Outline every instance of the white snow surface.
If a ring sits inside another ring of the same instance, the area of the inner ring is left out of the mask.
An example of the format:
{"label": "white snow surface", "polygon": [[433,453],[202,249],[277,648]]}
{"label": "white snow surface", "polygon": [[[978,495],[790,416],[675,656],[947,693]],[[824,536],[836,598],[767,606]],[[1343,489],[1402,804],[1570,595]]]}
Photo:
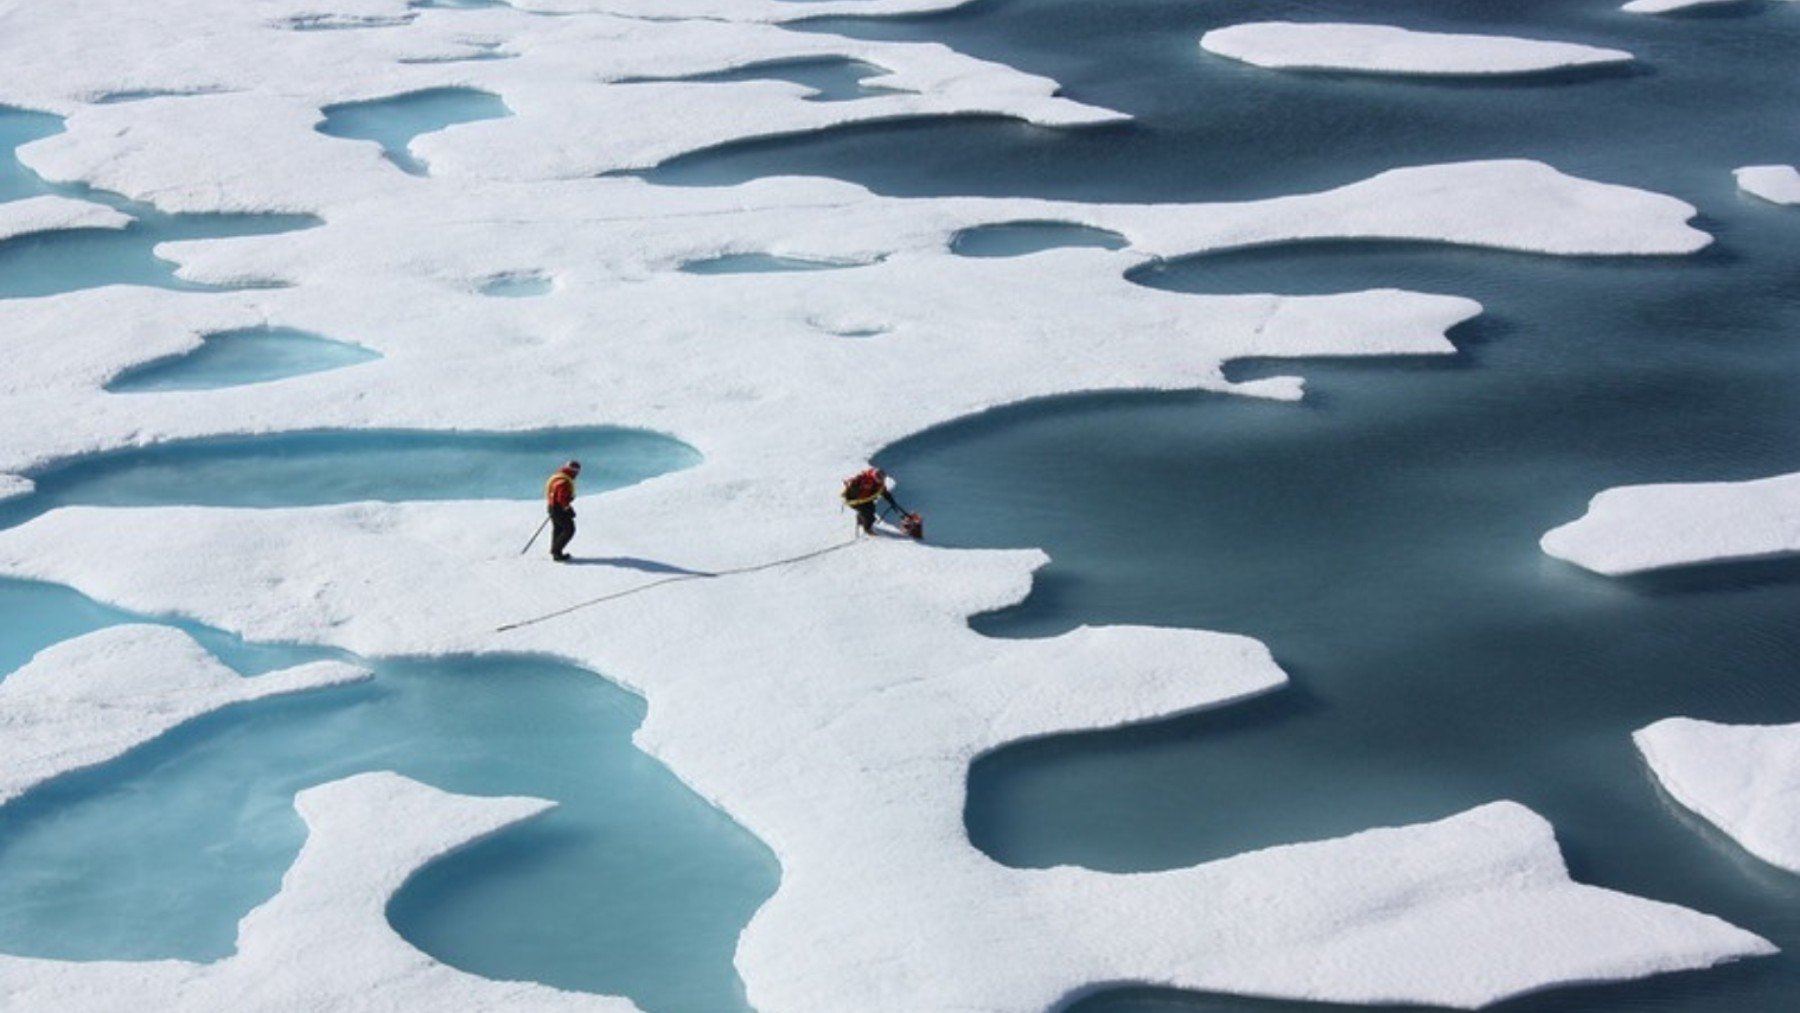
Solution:
{"label": "white snow surface", "polygon": [[45,195],[0,203],[0,242],[32,234],[73,229],[122,229],[132,221],[131,216],[101,204],[53,195]]}
{"label": "white snow surface", "polygon": [[[161,245],[190,281],[284,286],[204,293],[117,286],[0,303],[10,367],[0,373],[0,472],[23,475],[72,455],[195,437],[321,429],[521,429],[618,423],[677,435],[706,455],[700,466],[587,501],[575,553],[716,571],[842,545],[851,524],[836,508],[837,480],[896,438],[976,412],[1032,398],[1103,389],[1207,389],[1295,399],[1297,378],[1229,384],[1221,366],[1235,357],[1446,353],[1446,331],[1480,311],[1457,295],[1380,290],[1308,297],[1183,295],[1134,285],[1125,273],[1162,257],[1318,239],[1411,239],[1560,255],[1675,255],[1706,245],[1686,203],[1516,160],[1404,167],[1325,193],[1226,204],[1110,205],[1023,199],[896,199],[828,179],[769,178],[727,188],[665,187],[604,173],[727,142],[900,116],[994,114],[1063,129],[1120,117],[1055,96],[1055,83],[943,49],[784,31],[778,20],[954,7],[933,1],[525,0],[482,10],[413,9],[401,0],[190,0],[175,8],[89,0],[0,11],[0,102],[62,113],[68,129],[20,150],[32,169],[180,211],[308,211],[323,223],[304,232]],[[1260,852],[1185,870],[1131,876],[1000,867],[970,846],[960,815],[970,759],[1018,739],[1156,719],[1278,688],[1284,677],[1260,643],[1226,634],[1136,627],[1085,628],[1045,641],[994,640],[973,633],[967,618],[1023,598],[1041,553],[953,551],[879,537],[789,567],[670,585],[503,634],[496,627],[656,579],[623,565],[552,566],[516,553],[540,511],[527,503],[362,504],[293,510],[62,508],[0,534],[0,573],[55,580],[140,612],[189,615],[252,638],[335,644],[365,655],[511,651],[551,653],[616,678],[649,701],[638,744],[775,849],[781,888],[745,930],[737,960],[754,1006],[765,1011],[1041,1010],[1100,983],[1134,981],[1315,999],[1476,1005],[1560,983],[1636,976],[1769,952],[1767,943],[1712,917],[1570,882],[1544,821],[1505,802],[1442,821]],[[279,898],[246,918],[239,955],[216,965],[0,961],[0,991],[109,1009],[146,994],[186,1008],[238,1008],[257,986],[277,1008],[477,1008],[612,1002],[478,980],[434,965],[393,938],[378,911],[410,868],[538,804],[454,801],[415,786],[360,779],[300,797],[314,833]],[[191,347],[197,334],[285,325],[371,347],[380,361],[244,388],[117,397],[101,387],[122,369]],[[432,175],[405,176],[368,144],[316,133],[323,106],[446,86],[496,93],[516,116],[457,126],[413,141]],[[914,92],[820,105],[786,83],[641,82],[805,56],[857,59],[892,71],[877,83]],[[948,252],[959,230],[1024,220],[1112,229],[1132,245],[977,260]],[[695,276],[679,265],[735,252],[861,264],[801,274]],[[529,300],[482,297],[483,280],[522,272],[553,279],[553,293]],[[124,91],[159,96],[95,105]]]}
{"label": "white snow surface", "polygon": [[247,679],[221,664],[187,634],[167,626],[125,625],[105,629],[51,646],[0,682],[0,804],[5,804],[55,776],[108,761],[184,723],[230,705],[369,679],[371,673],[339,662],[319,662]]}
{"label": "white snow surface", "polygon": [[1800,724],[1762,726],[1721,724],[1686,718],[1670,718],[1635,732],[1634,741],[1663,786],[1678,802],[1713,823],[1758,858],[1800,874]]}
{"label": "white snow surface", "polygon": [[[1209,708],[1281,686],[1284,676],[1256,641],[1177,628],[1083,628],[1050,640],[1000,641],[973,633],[966,616],[1019,601],[1043,556],[1033,552],[948,551],[881,537],[782,570],[673,584],[503,634],[493,627],[646,583],[643,572],[604,566],[557,567],[517,557],[516,529],[534,519],[524,503],[421,503],[279,510],[65,508],[0,536],[0,571],[63,581],[137,609],[190,613],[261,638],[321,637],[368,654],[500,649],[550,653],[617,676],[649,699],[649,713],[635,740],[769,844],[783,863],[782,887],[746,930],[738,957],[754,1006],[767,1010],[1045,1010],[1095,982],[1132,981],[1303,998],[1478,1005],[1555,982],[1631,976],[1769,951],[1765,943],[1712,917],[1569,882],[1547,824],[1516,805],[1495,805],[1440,823],[1267,851],[1186,870],[1123,877],[1076,869],[1016,870],[999,866],[969,846],[961,816],[969,761],[1010,741]],[[719,510],[752,513],[801,543],[748,545],[739,525],[715,524],[680,538],[692,487],[674,475],[610,494],[590,508],[606,553],[714,571],[831,542],[831,535],[756,509],[740,490],[712,489]],[[111,551],[128,536],[140,548],[134,572],[120,574]],[[354,575],[341,572],[332,556],[362,560]],[[72,531],[100,533],[72,545]]]}
{"label": "white snow surface", "polygon": [[1593,497],[1583,517],[1547,532],[1539,542],[1545,552],[1602,574],[1621,575],[1673,566],[1784,556],[1800,552],[1800,472],[1751,481],[1636,485],[1608,489]]}
{"label": "white snow surface", "polygon": [[1629,52],[1578,44],[1500,36],[1427,32],[1376,24],[1261,22],[1234,25],[1209,31],[1201,38],[1200,47],[1209,52],[1260,67],[1289,70],[1324,70],[1397,75],[1517,75],[1580,67],[1623,64],[1634,60]]}
{"label": "white snow surface", "polygon": [[0,986],[9,1008],[104,1013],[125,1008],[151,1010],[320,1010],[597,1011],[627,1013],[637,1007],[622,999],[566,992],[531,983],[493,981],[439,964],[404,941],[386,922],[387,903],[409,877],[428,862],[544,812],[552,803],[522,797],[480,798],[452,795],[391,773],[368,773],[309,789],[296,796],[295,806],[308,828],[308,838],[275,897],[241,919],[235,954],[209,965],[173,960],[150,962],[69,962],[0,956]]}
{"label": "white snow surface", "polygon": [[1740,168],[1733,171],[1739,187],[1745,192],[1770,202],[1783,205],[1800,205],[1800,168],[1790,165],[1760,165]]}

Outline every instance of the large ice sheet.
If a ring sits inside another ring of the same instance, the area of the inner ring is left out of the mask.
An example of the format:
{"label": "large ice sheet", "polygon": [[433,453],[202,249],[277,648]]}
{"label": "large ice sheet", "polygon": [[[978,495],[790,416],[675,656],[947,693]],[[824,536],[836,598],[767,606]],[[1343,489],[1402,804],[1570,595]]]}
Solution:
{"label": "large ice sheet", "polygon": [[[944,50],[781,30],[773,20],[947,6],[941,2],[729,3],[724,0],[521,0],[520,9],[414,9],[400,0],[193,0],[178,10],[98,0],[12,9],[0,38],[0,101],[65,113],[68,129],[21,150],[30,167],[177,210],[307,210],[324,223],[304,232],[160,246],[189,281],[266,287],[206,294],[117,287],[0,303],[11,361],[0,382],[1,470],[24,475],[66,456],[192,437],[324,428],[503,429],[619,424],[673,433],[707,455],[702,465],[585,503],[579,553],[715,572],[833,549],[794,565],[669,585],[501,634],[497,627],[656,580],[628,566],[551,567],[516,555],[537,511],[496,503],[343,506],[305,510],[61,509],[0,535],[0,572],[54,579],[141,611],[189,614],[254,638],[333,644],[371,655],[528,650],[562,656],[639,689],[650,705],[638,742],[777,851],[783,886],[746,931],[738,961],[753,1002],[765,1010],[1041,1009],[1098,982],[1136,980],[1314,998],[1475,1004],[1559,983],[1638,975],[1767,952],[1767,943],[1710,917],[1569,882],[1545,824],[1515,806],[1148,876],[1003,869],[969,846],[960,805],[971,758],[1016,739],[1164,717],[1278,688],[1283,674],[1254,640],[1182,629],[1083,629],[1043,643],[990,640],[969,630],[969,615],[1018,602],[1044,557],[1034,552],[949,552],[884,538],[847,545],[848,520],[829,508],[841,474],[899,436],[1029,397],[1108,389],[1212,389],[1297,398],[1292,377],[1233,386],[1222,369],[1232,357],[1448,353],[1447,331],[1480,309],[1457,295],[1383,290],[1308,297],[1181,295],[1132,284],[1126,273],[1164,256],[1323,239],[1406,239],[1555,254],[1676,255],[1705,246],[1689,204],[1515,160],[1407,167],[1327,192],[1243,203],[1143,206],[1004,199],[897,200],[829,179],[767,179],[732,187],[676,189],[596,174],[728,141],[901,116],[997,113],[1063,128],[1119,118],[1055,95],[1055,83]],[[359,846],[398,847],[350,868],[384,883],[464,838],[419,815],[421,842],[387,841],[380,809],[417,796],[359,784],[350,804],[303,804],[316,832],[281,898],[248,918],[241,955],[217,966],[4,963],[9,982],[103,1007],[127,991],[223,1007],[260,972],[349,960],[348,974],[299,971],[278,980],[276,1002],[470,1008],[568,999],[451,974],[400,945],[374,916],[390,889],[324,884]],[[261,325],[356,336],[382,360],[248,388],[125,398],[101,389],[124,368],[192,346],[196,335]],[[401,174],[370,144],[317,133],[321,107],[437,88],[476,88],[501,97],[514,117],[459,125],[412,142],[433,175]],[[783,59],[832,57],[888,68],[878,83],[915,92],[820,105],[785,83],[645,82]],[[1067,222],[1118,232],[1132,245],[976,260],[947,249],[963,229],[1018,221]],[[696,275],[680,265],[733,253],[862,264],[802,275]],[[552,282],[541,299],[484,296],[491,279],[523,274]]]}
{"label": "large ice sheet", "polygon": [[1544,552],[1606,575],[1618,575],[1682,565],[1783,556],[1800,551],[1800,472],[1745,482],[1652,484],[1607,489],[1594,497],[1583,517],[1547,532],[1540,541]]}
{"label": "large ice sheet", "polygon": [[170,626],[126,625],[106,629],[49,647],[0,683],[0,805],[60,774],[103,763],[190,720],[234,704],[365,680],[371,673],[339,662],[320,662],[251,678],[242,677],[216,660],[192,638]]}
{"label": "large ice sheet", "polygon": [[370,773],[300,792],[295,803],[310,835],[276,896],[240,921],[237,952],[220,962],[68,962],[0,956],[0,993],[13,1008],[67,1011],[166,1010],[341,1010],[598,1011],[626,1013],[637,1008],[626,1000],[566,992],[530,983],[492,981],[441,965],[401,940],[385,919],[386,904],[406,880],[428,862],[546,811],[551,803],[529,798],[476,798],[452,795],[390,773]]}
{"label": "large ice sheet", "polygon": [[1233,25],[1207,32],[1199,43],[1204,50],[1260,67],[1290,70],[1329,70],[1375,74],[1481,76],[1530,74],[1564,69],[1629,63],[1634,57],[1629,52],[1577,44],[1500,36],[1427,32],[1374,24],[1262,22]]}
{"label": "large ice sheet", "polygon": [[[1021,599],[1039,553],[946,551],[878,537],[785,568],[667,585],[502,633],[495,627],[642,586],[654,578],[624,566],[553,567],[517,556],[515,529],[532,516],[522,505],[446,503],[286,510],[64,508],[0,536],[0,570],[64,581],[137,608],[180,609],[266,639],[325,638],[369,654],[512,649],[553,654],[623,677],[651,704],[637,741],[769,844],[783,863],[782,887],[747,929],[738,959],[753,1004],[767,1010],[1043,1009],[1097,981],[1138,981],[1306,998],[1476,1005],[1559,982],[1631,976],[1768,952],[1767,943],[1710,917],[1569,882],[1547,824],[1516,805],[1487,807],[1444,822],[1262,852],[1188,870],[1131,876],[1001,868],[970,846],[960,817],[969,762],[985,751],[1025,738],[1154,719],[1277,689],[1284,676],[1256,641],[1174,628],[1085,628],[1045,641],[997,641],[971,632],[965,617]],[[605,553],[713,573],[833,543],[796,510],[769,510],[747,485],[693,487],[684,480],[708,465],[610,494],[583,514],[603,520]],[[117,573],[106,537],[55,555],[41,551],[77,530],[129,530],[142,547],[136,573]],[[765,545],[748,545],[739,526],[694,524],[682,505],[692,498],[763,518]],[[332,555],[363,561],[354,580],[338,573]],[[284,596],[247,594],[279,580]]]}
{"label": "large ice sheet", "polygon": [[1800,725],[1735,726],[1684,718],[1670,718],[1635,732],[1634,741],[1659,780],[1672,797],[1724,831],[1751,853],[1789,871],[1800,873]]}
{"label": "large ice sheet", "polygon": [[1739,187],[1745,192],[1776,204],[1789,205],[1800,205],[1800,169],[1790,165],[1760,165],[1740,168],[1733,171]]}
{"label": "large ice sheet", "polygon": [[[351,198],[330,206],[325,225],[293,234],[160,246],[190,281],[279,280],[290,287],[204,295],[109,288],[42,300],[0,302],[0,326],[25,336],[0,382],[0,419],[27,436],[0,449],[0,468],[20,472],[69,453],[188,436],[328,427],[507,428],[611,422],[673,432],[751,481],[779,472],[812,487],[896,437],[995,405],[1075,391],[1140,387],[1229,389],[1221,364],[1238,357],[1448,353],[1445,331],[1480,310],[1467,298],[1387,290],[1311,297],[1199,296],[1145,289],[1125,276],[1154,257],[1322,238],[1394,238],[1565,254],[1678,254],[1705,246],[1709,237],[1687,224],[1695,209],[1665,196],[1572,178],[1538,162],[1496,161],[1398,169],[1328,192],[1233,204],[1089,205],[1026,199],[896,200],[828,179],[773,179],[722,189],[667,189],[633,180],[395,188],[380,200]],[[268,325],[357,337],[384,357],[356,369],[194,397],[118,398],[100,389],[123,369],[188,349],[196,334]],[[1063,249],[1017,258],[958,258],[947,247],[957,232],[983,224],[1048,220],[1093,225],[1128,237],[1129,250]],[[703,276],[677,269],[690,260],[749,251],[867,265],[800,275]],[[522,270],[555,280],[553,297],[521,301],[481,296],[481,280]],[[229,178],[207,179],[205,163],[188,173],[194,190],[237,202]],[[860,389],[883,388],[891,409],[872,419]],[[1269,396],[1297,397],[1298,383],[1273,380],[1250,389]],[[790,436],[797,410],[815,435],[801,447]],[[532,397],[494,398],[494,389],[532,390]],[[876,341],[846,342],[845,333],[877,333]],[[544,374],[581,379],[546,386]],[[655,368],[674,355],[682,370]]]}

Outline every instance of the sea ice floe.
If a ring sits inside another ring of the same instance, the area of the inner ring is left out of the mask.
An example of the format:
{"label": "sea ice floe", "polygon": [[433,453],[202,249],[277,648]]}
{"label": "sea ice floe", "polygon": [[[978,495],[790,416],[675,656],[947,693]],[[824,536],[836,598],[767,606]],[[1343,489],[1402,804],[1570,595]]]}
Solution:
{"label": "sea ice floe", "polygon": [[22,476],[0,473],[0,503],[24,497],[31,494],[35,488],[35,483],[31,480]]}
{"label": "sea ice floe", "polygon": [[1751,853],[1772,864],[1800,874],[1800,724],[1762,726],[1721,724],[1685,718],[1670,718],[1633,733],[1635,743],[1669,795],[1725,832]]}
{"label": "sea ice floe", "polygon": [[[585,176],[652,165],[679,154],[732,142],[898,118],[976,114],[1013,117],[1049,127],[1119,121],[1124,115],[1056,96],[1056,82],[931,44],[888,43],[724,21],[618,17],[535,18],[512,9],[427,12],[402,29],[362,32],[274,33],[245,5],[213,5],[206,53],[177,58],[195,44],[176,19],[122,17],[76,28],[73,13],[17,12],[0,47],[14,70],[6,100],[67,115],[69,133],[21,148],[21,160],[47,177],[151,196],[163,210],[231,209],[232,197],[202,191],[178,171],[210,164],[237,180],[231,190],[259,208],[321,207],[369,185],[365,174],[386,171],[372,150],[355,156],[333,154],[341,141],[302,142],[294,128],[327,107],[442,89],[475,89],[499,96],[516,115],[425,135],[412,149],[436,174],[490,174],[521,179]],[[796,58],[856,60],[890,69],[879,83],[893,92],[846,103],[807,102],[808,88],[776,80],[713,85],[673,81],[627,84],[631,78],[678,77]],[[90,54],[111,44],[159,54],[157,75],[135,76]],[[210,88],[231,94],[187,94],[115,106],[85,104],[82,97],[116,90],[195,92]],[[520,58],[452,63],[419,61],[469,55],[472,31]],[[255,196],[242,193],[257,175],[272,185]],[[150,161],[176,170],[159,179]],[[121,131],[131,133],[133,145],[116,144]],[[87,47],[70,46],[76,34],[89,39]],[[781,8],[821,6],[779,2]]]}
{"label": "sea ice floe", "polygon": [[1374,74],[1484,76],[1513,75],[1629,63],[1634,58],[1629,52],[1577,44],[1500,36],[1427,32],[1374,24],[1264,22],[1235,25],[1210,31],[1201,38],[1200,47],[1210,52],[1261,67],[1289,70],[1328,70]]}
{"label": "sea ice floe", "polygon": [[[28,337],[12,347],[14,369],[0,375],[0,418],[26,437],[0,448],[0,469],[22,473],[69,453],[190,436],[317,428],[520,429],[555,420],[597,420],[673,432],[749,474],[796,470],[792,413],[803,410],[815,432],[803,451],[825,470],[865,457],[898,436],[997,404],[1076,391],[1136,387],[1229,389],[1220,366],[1236,357],[1449,353],[1445,331],[1479,312],[1467,298],[1389,290],[1314,296],[1202,296],[1145,289],[1126,275],[1151,259],[1256,245],[1338,238],[1410,239],[1562,254],[1681,254],[1710,240],[1687,223],[1695,209],[1669,197],[1572,178],[1538,162],[1503,161],[1402,168],[1323,193],[1227,204],[1095,205],[1028,199],[892,199],[840,181],[783,177],[719,189],[664,188],[629,179],[417,187],[370,156],[382,196],[362,198],[358,181],[317,228],[282,235],[160,245],[190,283],[278,277],[290,288],[204,295],[96,289],[45,300],[0,301],[0,327]],[[210,404],[121,405],[98,389],[121,370],[192,347],[192,334],[259,326],[271,319],[318,334],[349,334],[384,357],[351,373],[316,373],[261,388],[209,393]],[[950,237],[971,227],[1024,220],[1070,221],[1126,236],[1131,250],[1057,249],[1022,258],[964,258],[949,252]],[[853,270],[724,277],[681,272],[681,264],[748,249],[861,266]],[[817,321],[875,321],[910,344],[864,355],[820,354]],[[485,300],[469,282],[525,269],[557,278],[555,299]],[[190,171],[198,188],[221,196],[238,182]],[[882,389],[890,409],[870,419],[862,389]],[[336,143],[293,121],[301,142]],[[1257,393],[1296,396],[1297,388],[1258,385]],[[531,397],[494,398],[494,389],[531,390]],[[680,371],[650,366],[675,355]]]}
{"label": "sea ice floe", "polygon": [[1545,552],[1602,574],[1620,575],[1655,569],[1714,562],[1775,557],[1800,552],[1800,472],[1757,480],[1740,482],[1651,484],[1612,488],[1595,495],[1583,517],[1545,533],[1540,542]]}
{"label": "sea ice floe", "polygon": [[0,992],[10,1007],[77,1013],[131,1008],[153,1010],[335,1010],[584,1011],[628,1013],[638,1008],[622,999],[567,992],[532,983],[495,981],[452,969],[419,952],[395,933],[384,914],[390,898],[414,872],[431,861],[546,811],[552,803],[530,798],[476,798],[449,794],[391,773],[369,773],[308,789],[294,801],[309,834],[275,897],[241,919],[235,954],[211,965],[174,960],[73,962],[0,956]]}
{"label": "sea ice floe", "polygon": [[1800,170],[1791,165],[1761,165],[1738,168],[1734,172],[1739,188],[1745,192],[1776,204],[1789,205],[1800,205]]}
{"label": "sea ice floe", "polygon": [[1745,3],[1749,0],[1631,0],[1622,6],[1622,10],[1633,13],[1650,14],[1670,13],[1697,8],[1723,6]]}
{"label": "sea ice floe", "polygon": [[319,662],[248,679],[225,667],[186,634],[167,626],[128,625],[109,628],[49,647],[0,683],[0,805],[13,799],[55,776],[108,761],[190,720],[234,704],[365,680],[371,673],[339,662]]}
{"label": "sea ice floe", "polygon": [[27,235],[71,229],[123,229],[133,221],[131,216],[108,206],[92,202],[53,195],[45,195],[0,203],[0,242]]}
{"label": "sea ice floe", "polygon": [[[1226,204],[1099,205],[1025,199],[894,199],[836,180],[776,178],[725,188],[670,188],[602,173],[732,141],[900,116],[996,113],[1053,127],[1121,118],[1056,95],[1056,83],[947,50],[788,31],[764,22],[950,8],[961,0],[519,0],[512,8],[411,9],[401,0],[199,0],[178,9],[102,0],[17,6],[0,38],[0,101],[64,113],[68,131],[21,148],[26,165],[173,209],[315,212],[323,225],[282,235],[162,244],[185,280],[281,279],[278,291],[182,293],[118,286],[0,304],[10,363],[0,377],[0,471],[23,474],[72,455],[192,437],[318,429],[533,429],[617,423],[676,435],[706,455],[696,468],[585,499],[576,551],[713,573],[806,556],[791,565],[657,586],[641,570],[600,565],[555,568],[518,550],[542,514],[523,503],[354,504],[306,509],[62,508],[0,534],[0,572],[58,580],[144,612],[189,614],[255,639],[325,643],[371,655],[528,650],[567,658],[644,692],[649,713],[636,741],[778,852],[783,884],[744,935],[738,967],[763,1010],[1040,1010],[1099,982],[1143,981],[1314,998],[1474,1004],[1558,983],[1633,976],[1767,952],[1767,943],[1706,916],[1569,882],[1547,825],[1515,806],[1145,876],[1001,868],[970,845],[960,814],[970,759],[1015,739],[1159,718],[1277,688],[1283,675],[1254,640],[1188,630],[1084,629],[1047,641],[998,641],[972,632],[968,617],[1024,598],[1041,553],[945,551],[885,537],[855,542],[833,496],[843,473],[900,436],[998,405],[1084,390],[1209,389],[1298,397],[1291,377],[1233,387],[1221,369],[1232,357],[1448,353],[1447,330],[1480,311],[1457,295],[1380,290],[1308,297],[1183,295],[1134,285],[1125,273],[1156,258],[1315,239],[1407,239],[1566,255],[1688,254],[1709,242],[1684,202],[1516,160],[1408,167],[1322,193]],[[402,945],[379,917],[392,885],[427,858],[535,810],[538,804],[455,801],[404,782],[358,780],[301,796],[314,835],[280,898],[246,918],[240,954],[218,965],[0,962],[11,996],[231,1009],[253,994],[270,1006],[507,1009],[577,1000],[449,972]],[[106,379],[210,333],[269,323],[354,336],[383,359],[259,386],[148,398],[106,395]],[[317,133],[322,107],[447,86],[498,94],[516,116],[454,126],[414,142],[436,174],[413,179],[392,171],[375,149]],[[783,82],[621,84],[797,58],[849,58],[891,69],[883,84],[917,93],[821,105]],[[1067,222],[1125,236],[1129,250],[1051,249],[1027,257],[969,259],[947,248],[961,230],[1021,220]],[[680,265],[745,250],[865,266],[839,271],[707,277]],[[484,299],[478,280],[528,270],[557,280],[552,299]],[[83,97],[119,90],[193,91],[231,90],[99,107]],[[502,47],[516,59],[443,63],[473,47]],[[625,596],[502,633],[497,628],[624,592]],[[367,29],[288,32],[305,17]]]}
{"label": "sea ice floe", "polygon": [[[1634,976],[1769,952],[1766,942],[1707,916],[1569,882],[1547,825],[1516,805],[1490,806],[1438,823],[1265,851],[1187,870],[1124,876],[1073,869],[1020,870],[1001,867],[971,847],[961,820],[968,765],[979,754],[1020,739],[1156,719],[1275,690],[1285,681],[1264,647],[1246,638],[1178,629],[1087,627],[1047,640],[1001,641],[973,633],[966,616],[1019,601],[1044,557],[1034,552],[945,551],[878,537],[782,568],[664,585],[503,633],[496,626],[643,587],[652,578],[630,567],[555,567],[518,557],[514,530],[535,520],[524,504],[439,503],[285,510],[61,509],[0,535],[0,571],[63,581],[137,609],[181,610],[264,639],[321,639],[368,653],[513,650],[554,654],[615,674],[646,695],[650,711],[635,740],[771,846],[783,863],[782,887],[746,930],[737,961],[755,1006],[769,1010],[1045,1009],[1097,982],[1136,981],[1307,998],[1475,1005],[1562,982]],[[740,479],[717,486],[680,479],[720,471],[715,463],[605,496],[583,511],[600,525],[607,553],[716,573],[835,544],[813,519]],[[741,524],[693,524],[691,501],[725,517],[756,517],[755,538]],[[131,574],[109,564],[127,531],[139,551]],[[362,561],[353,578],[340,571],[338,557]]]}

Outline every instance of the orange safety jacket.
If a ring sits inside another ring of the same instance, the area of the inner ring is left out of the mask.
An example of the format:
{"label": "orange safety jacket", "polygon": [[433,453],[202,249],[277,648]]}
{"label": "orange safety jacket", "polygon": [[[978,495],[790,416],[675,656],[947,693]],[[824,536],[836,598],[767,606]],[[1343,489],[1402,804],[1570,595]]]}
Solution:
{"label": "orange safety jacket", "polygon": [[847,505],[858,507],[874,502],[886,491],[885,485],[874,469],[868,469],[844,481],[842,497]]}
{"label": "orange safety jacket", "polygon": [[575,481],[573,475],[565,469],[558,471],[550,477],[546,484],[545,491],[547,505],[554,507],[566,507],[571,505],[575,497]]}

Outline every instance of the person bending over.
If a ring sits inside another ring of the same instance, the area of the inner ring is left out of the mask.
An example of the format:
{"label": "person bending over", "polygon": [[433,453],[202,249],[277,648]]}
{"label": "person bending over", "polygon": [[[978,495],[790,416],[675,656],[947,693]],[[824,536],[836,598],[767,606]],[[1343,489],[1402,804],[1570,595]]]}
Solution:
{"label": "person bending over", "polygon": [[891,491],[893,481],[880,468],[870,467],[845,480],[841,496],[844,503],[855,510],[857,527],[863,535],[872,535],[879,501],[885,501],[900,515],[902,530],[912,538],[922,538],[922,522],[916,514],[909,513],[893,497]]}

